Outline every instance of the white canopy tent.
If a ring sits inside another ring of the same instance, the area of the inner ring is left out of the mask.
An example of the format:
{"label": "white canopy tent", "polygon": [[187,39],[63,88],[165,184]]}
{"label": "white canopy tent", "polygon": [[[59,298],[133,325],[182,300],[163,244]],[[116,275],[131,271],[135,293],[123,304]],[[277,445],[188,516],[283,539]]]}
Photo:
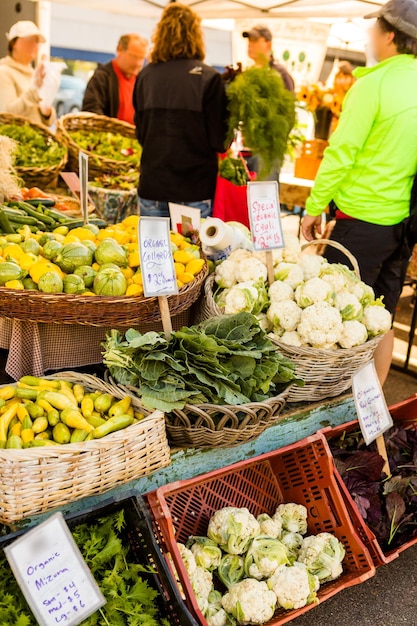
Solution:
{"label": "white canopy tent", "polygon": [[[298,18],[302,19],[311,18],[349,18],[362,17],[367,13],[374,11],[383,4],[385,0],[242,0],[181,0],[200,14],[202,18],[211,19],[225,18],[242,19],[251,18],[260,20],[262,18]],[[53,2],[63,4],[127,15],[157,18],[166,4],[165,0],[53,0]]]}

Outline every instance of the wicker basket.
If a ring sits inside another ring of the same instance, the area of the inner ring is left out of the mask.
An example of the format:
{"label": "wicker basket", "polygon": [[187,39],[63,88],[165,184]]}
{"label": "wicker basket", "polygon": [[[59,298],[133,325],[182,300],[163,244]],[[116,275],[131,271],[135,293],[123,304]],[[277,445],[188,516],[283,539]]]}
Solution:
{"label": "wicker basket", "polygon": [[[35,186],[46,188],[47,186],[56,185],[60,172],[63,171],[68,159],[67,150],[60,162],[54,165],[42,168],[38,167],[16,167],[16,174],[23,179],[26,186],[30,187]],[[60,143],[59,138],[56,136],[44,126],[33,122],[29,122],[26,118],[10,114],[0,113],[0,125],[5,124],[11,124],[19,126],[31,126],[51,141],[55,141]]]}
{"label": "wicker basket", "polygon": [[[281,419],[280,417],[290,391],[290,387],[277,396],[261,402],[245,404],[236,406],[207,404],[193,405],[187,405],[181,410],[175,410],[170,414],[166,416],[166,428],[169,442],[173,446],[183,448],[191,447],[196,448],[227,448],[243,444],[256,438],[270,426]],[[107,375],[107,379],[112,386],[119,386],[125,393],[137,398],[135,387],[119,385]]]}
{"label": "wicker basket", "polygon": [[[151,414],[143,408],[136,397],[132,402],[136,409],[148,415],[141,421],[102,439],[74,444],[17,450],[0,450],[0,522],[9,525],[27,517],[38,514],[79,499],[104,492],[116,486],[149,474],[170,464],[170,451],[167,443],[163,413],[157,411]],[[100,391],[111,394],[120,399],[126,395],[120,388],[114,387],[93,376],[70,372],[66,372],[50,377],[81,384],[89,391]]]}
{"label": "wicker basket", "polygon": [[80,148],[75,142],[71,135],[71,131],[103,132],[116,133],[132,139],[136,139],[135,128],[133,125],[117,119],[98,115],[91,113],[78,113],[66,115],[60,118],[57,123],[57,136],[68,148],[70,170],[78,173],[79,169],[79,155],[80,151],[88,155],[89,159],[89,181],[104,174],[120,174],[125,173],[132,169],[132,164],[122,160],[114,160]]}
{"label": "wicker basket", "polygon": [[[160,321],[161,316],[157,297],[146,298],[141,296],[130,297],[126,296],[89,296],[66,294],[47,294],[32,290],[16,290],[0,287],[0,317],[24,321],[61,324],[77,324],[91,326],[117,327],[135,325]],[[171,318],[188,310],[200,295],[204,281],[208,273],[208,267],[207,263],[193,281],[181,288],[178,294],[168,297]]]}
{"label": "wicker basket", "polygon": [[[272,338],[272,342],[280,349],[282,354],[293,361],[297,367],[297,376],[305,381],[304,387],[298,387],[294,385],[290,388],[287,402],[304,402],[319,401],[329,397],[335,397],[350,389],[352,375],[372,359],[376,348],[383,336],[379,336],[368,341],[364,344],[351,349],[330,350],[318,349],[310,347],[295,347]],[[210,276],[205,283],[203,300],[200,309],[198,321],[222,314],[213,297],[214,276]],[[359,266],[355,257],[342,245],[331,240],[322,239],[313,241],[303,246],[303,250],[312,245],[318,246],[329,245],[336,248],[346,254],[354,269],[356,275],[360,278]]]}

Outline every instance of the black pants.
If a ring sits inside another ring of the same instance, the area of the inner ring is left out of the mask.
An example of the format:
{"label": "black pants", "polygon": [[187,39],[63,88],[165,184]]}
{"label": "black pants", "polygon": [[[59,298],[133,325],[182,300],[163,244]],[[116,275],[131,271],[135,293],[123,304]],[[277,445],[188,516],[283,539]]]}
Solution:
{"label": "black pants", "polygon": [[[331,239],[343,244],[358,260],[362,280],[373,288],[377,297],[384,296],[384,304],[393,315],[401,293],[410,254],[409,248],[405,242],[404,229],[403,223],[393,226],[382,226],[357,220],[338,219],[331,235]],[[327,247],[324,255],[330,263],[342,263],[352,267],[344,254],[335,249]]]}

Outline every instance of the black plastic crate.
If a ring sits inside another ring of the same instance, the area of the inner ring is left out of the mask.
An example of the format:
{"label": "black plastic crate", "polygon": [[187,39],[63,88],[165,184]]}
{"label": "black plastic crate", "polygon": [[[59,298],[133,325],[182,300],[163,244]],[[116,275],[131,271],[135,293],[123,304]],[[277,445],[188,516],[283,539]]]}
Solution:
{"label": "black plastic crate", "polygon": [[[107,516],[123,509],[125,517],[125,537],[129,542],[134,559],[138,562],[152,566],[157,573],[140,573],[142,577],[154,588],[159,592],[158,599],[161,617],[166,617],[173,626],[198,626],[198,622],[192,617],[181,596],[177,586],[173,579],[160,549],[153,531],[149,514],[141,496],[132,495],[118,501],[114,499],[104,501],[99,505],[87,509],[80,513],[70,514],[64,517],[70,529],[85,523],[93,523],[99,518]],[[13,533],[0,537],[0,548],[3,549],[13,541],[24,534],[27,530],[20,530]]]}

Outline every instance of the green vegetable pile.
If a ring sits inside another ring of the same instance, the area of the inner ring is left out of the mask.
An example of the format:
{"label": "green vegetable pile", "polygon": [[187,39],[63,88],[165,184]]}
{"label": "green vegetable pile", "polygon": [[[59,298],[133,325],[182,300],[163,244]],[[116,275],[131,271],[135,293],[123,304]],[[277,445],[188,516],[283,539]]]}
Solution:
{"label": "green vegetable pile", "polygon": [[239,75],[228,88],[227,93],[229,101],[230,116],[229,121],[229,140],[233,141],[236,130],[240,128],[243,134],[245,143],[261,161],[261,168],[258,178],[263,179],[267,178],[272,168],[281,162],[287,149],[289,134],[295,123],[295,96],[285,88],[282,80],[276,70],[267,66],[262,68],[252,68]]}
{"label": "green vegetable pile", "polygon": [[26,125],[4,124],[0,125],[0,136],[3,135],[9,137],[17,142],[17,146],[14,163],[15,167],[29,167],[33,168],[38,167],[50,167],[56,165],[61,161],[65,154],[65,148],[51,137],[47,136],[27,123]]}
{"label": "green vegetable pile", "polygon": [[93,153],[98,156],[113,160],[120,161],[131,164],[133,166],[139,166],[142,150],[137,140],[122,135],[118,133],[99,131],[91,131],[79,130],[77,131],[69,131],[72,140],[83,150]]}
{"label": "green vegetable pile", "polygon": [[186,403],[193,404],[210,403],[220,405],[238,405],[263,400],[278,395],[289,384],[295,382],[295,365],[278,352],[253,315],[243,312],[236,315],[224,315],[205,321],[199,325],[173,332],[169,341],[161,333],[151,332],[143,334],[133,329],[128,330],[124,341],[120,332],[112,329],[104,344],[104,361],[117,383],[134,385],[146,408],[159,409],[168,413],[175,409],[182,409]]}
{"label": "green vegetable pile", "polygon": [[[149,566],[135,563],[129,547],[125,542],[123,530],[125,525],[124,512],[121,510],[92,524],[86,523],[73,528],[73,536],[107,601],[105,606],[82,622],[82,626],[169,626],[169,621],[160,617],[158,605],[156,601],[158,594],[140,574],[154,572]],[[0,596],[0,625],[5,626],[36,626],[36,622],[21,592],[5,557],[0,556],[0,576],[3,592]]]}
{"label": "green vegetable pile", "polygon": [[243,186],[247,184],[250,180],[246,169],[241,159],[238,158],[227,157],[220,162],[219,167],[219,176],[229,181],[238,186]]}
{"label": "green vegetable pile", "polygon": [[93,181],[90,181],[89,186],[94,187],[102,188],[110,190],[120,190],[129,191],[138,187],[139,181],[139,171],[132,170],[124,174],[120,175],[103,174],[98,177],[95,177]]}

